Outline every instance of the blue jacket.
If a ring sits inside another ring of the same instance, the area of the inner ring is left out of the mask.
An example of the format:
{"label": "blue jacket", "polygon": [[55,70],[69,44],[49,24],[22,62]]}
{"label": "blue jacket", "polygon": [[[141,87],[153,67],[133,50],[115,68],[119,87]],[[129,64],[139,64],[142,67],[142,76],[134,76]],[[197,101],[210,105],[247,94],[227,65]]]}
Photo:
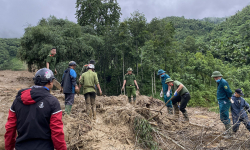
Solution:
{"label": "blue jacket", "polygon": [[227,81],[222,78],[221,77],[221,81],[219,83],[218,81],[217,94],[217,100],[219,101],[223,100],[224,101],[229,101],[229,98],[232,97],[232,92],[230,88],[228,83],[227,82]]}
{"label": "blue jacket", "polygon": [[170,78],[170,76],[166,74],[164,74],[164,77],[161,77],[161,81],[163,89],[163,91],[165,94],[168,90],[168,86],[165,82],[167,78]]}
{"label": "blue jacket", "polygon": [[74,69],[71,69],[69,66],[69,68],[65,70],[63,75],[61,85],[63,88],[63,93],[75,93],[75,87],[77,84],[76,79],[77,75]]}
{"label": "blue jacket", "polygon": [[249,112],[250,112],[249,108],[249,104],[243,99],[245,98],[239,97],[235,97],[233,94],[232,99],[235,102],[231,104],[231,110],[233,119],[234,119],[238,120],[239,116],[241,118],[245,118],[247,115],[245,109],[247,109],[248,111]]}

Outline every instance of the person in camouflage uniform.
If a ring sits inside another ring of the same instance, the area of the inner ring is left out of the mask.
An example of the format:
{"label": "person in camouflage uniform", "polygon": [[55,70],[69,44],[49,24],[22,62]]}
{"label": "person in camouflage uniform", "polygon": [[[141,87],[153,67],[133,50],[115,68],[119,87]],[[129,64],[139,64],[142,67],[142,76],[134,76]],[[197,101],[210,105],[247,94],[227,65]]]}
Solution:
{"label": "person in camouflage uniform", "polygon": [[46,61],[46,68],[51,70],[56,75],[57,74],[56,65],[56,56],[55,58],[56,52],[56,48],[52,48],[51,50],[51,54],[47,56]]}
{"label": "person in camouflage uniform", "polygon": [[133,103],[131,101],[131,94],[133,97],[133,101],[135,104],[136,98],[136,91],[135,86],[136,86],[138,90],[139,90],[139,89],[136,79],[135,74],[132,73],[133,69],[132,71],[132,68],[129,68],[127,69],[128,73],[124,75],[124,81],[122,89],[123,91],[126,84],[127,96],[128,94],[129,103]]}
{"label": "person in camouflage uniform", "polygon": [[97,75],[94,71],[94,66],[93,64],[89,64],[88,67],[88,71],[82,74],[81,76],[79,88],[81,88],[81,85],[83,85],[83,93],[85,97],[86,105],[86,111],[89,117],[92,119],[92,116],[95,121],[96,117],[96,108],[95,99],[96,95],[95,84],[98,87],[100,95],[102,95],[102,91],[100,87]]}

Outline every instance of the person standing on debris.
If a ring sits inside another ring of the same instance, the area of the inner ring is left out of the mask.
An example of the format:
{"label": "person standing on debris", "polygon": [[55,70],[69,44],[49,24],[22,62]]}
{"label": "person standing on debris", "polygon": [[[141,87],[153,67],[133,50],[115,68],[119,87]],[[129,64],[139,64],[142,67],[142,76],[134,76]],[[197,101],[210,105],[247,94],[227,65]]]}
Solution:
{"label": "person standing on debris", "polygon": [[96,118],[96,108],[95,99],[96,95],[95,84],[99,90],[100,95],[102,95],[102,91],[100,87],[99,82],[97,75],[94,71],[95,68],[93,64],[89,64],[88,67],[88,71],[82,74],[81,77],[79,88],[81,88],[81,85],[83,85],[83,93],[85,97],[86,105],[86,111],[89,117],[92,119],[93,116],[94,121]]}
{"label": "person standing on debris", "polygon": [[[128,73],[124,75],[124,81],[122,89],[123,91],[126,84],[127,96],[128,94],[129,103],[134,103],[135,105],[136,97],[136,93],[135,84],[137,88],[138,91],[139,89],[136,79],[135,74],[132,73],[133,69],[132,71],[132,68],[129,68],[127,69]],[[131,102],[131,94],[133,97],[133,102]]]}
{"label": "person standing on debris", "polygon": [[[160,69],[159,71],[158,69],[158,76],[159,74],[161,78],[162,88],[160,95],[160,97],[164,97],[164,101],[165,103],[170,99],[172,95],[171,90],[171,86],[170,86],[165,83],[166,79],[170,78],[171,77],[167,74],[166,74],[164,70]],[[167,106],[168,112],[169,114],[173,114],[172,101],[171,101],[165,106]]]}
{"label": "person standing on debris", "polygon": [[5,126],[6,130],[5,137],[5,150],[13,150],[14,148],[18,150],[57,150],[67,150],[66,143],[64,139],[63,125],[62,118],[62,111],[59,102],[56,97],[52,96],[49,91],[53,88],[53,81],[55,78],[53,72],[46,68],[44,68],[37,71],[35,75],[34,80],[35,85],[30,88],[20,90],[17,95],[9,111],[8,121]]}
{"label": "person standing on debris", "polygon": [[229,85],[226,80],[222,78],[223,75],[218,71],[214,71],[211,77],[216,81],[218,85],[217,90],[217,98],[219,106],[220,112],[220,119],[223,123],[225,126],[228,135],[230,136],[232,132],[231,131],[231,126],[229,116],[229,109],[231,105],[231,102],[232,92],[229,86]]}
{"label": "person standing on debris", "polygon": [[249,132],[250,130],[250,122],[249,120],[246,112],[245,109],[250,113],[250,109],[249,104],[240,96],[244,96],[244,95],[241,89],[237,89],[236,88],[235,93],[232,97],[232,101],[231,108],[233,123],[234,124],[233,128],[233,132],[236,133],[238,130],[241,122],[245,125]]}
{"label": "person standing on debris", "polygon": [[61,90],[59,90],[65,94],[65,113],[69,115],[71,111],[73,103],[74,103],[74,99],[75,93],[78,93],[79,95],[79,89],[76,80],[77,75],[75,71],[75,67],[77,66],[76,62],[70,60],[68,69],[65,70],[62,78],[61,85]]}
{"label": "person standing on debris", "polygon": [[[188,113],[187,112],[185,108],[186,108],[187,104],[191,98],[188,90],[182,83],[176,80],[177,81],[173,81],[171,78],[167,78],[169,79],[166,79],[165,83],[170,86],[173,86],[173,91],[175,91],[174,94],[175,98],[172,99],[173,107],[174,105],[175,115],[178,119],[179,117],[179,110],[183,113],[184,119],[185,121],[189,121]],[[178,107],[177,102],[180,102],[180,110]]]}
{"label": "person standing on debris", "polygon": [[56,52],[56,48],[52,48],[51,50],[51,54],[48,55],[46,59],[46,68],[52,70],[56,76],[57,73],[56,66],[56,56],[55,58]]}

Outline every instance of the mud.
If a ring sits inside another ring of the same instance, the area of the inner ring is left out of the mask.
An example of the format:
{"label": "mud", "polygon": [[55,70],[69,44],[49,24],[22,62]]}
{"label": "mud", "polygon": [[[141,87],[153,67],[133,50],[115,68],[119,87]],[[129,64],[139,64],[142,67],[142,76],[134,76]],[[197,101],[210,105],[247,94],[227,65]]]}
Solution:
{"label": "mud", "polygon": [[[65,139],[67,143],[68,149],[77,150],[93,149],[104,150],[114,149],[118,150],[123,149],[146,149],[146,147],[136,141],[137,137],[133,127],[133,122],[135,117],[141,117],[147,119],[157,113],[147,109],[158,110],[165,104],[160,100],[141,95],[137,95],[137,101],[135,105],[130,105],[125,95],[115,96],[97,96],[96,100],[97,106],[97,120],[91,120],[86,114],[86,109],[85,100],[83,95],[77,96],[76,94],[75,98],[75,102],[72,108],[72,113],[70,116],[66,115],[63,116]],[[219,119],[219,115],[214,112],[210,112],[205,108],[187,108],[190,118],[190,124],[183,122],[182,114],[180,112],[180,119],[176,121],[173,115],[169,115],[166,108],[164,108],[162,114],[150,121],[150,123],[154,128],[155,132],[153,134],[154,140],[159,144],[159,148],[164,149],[181,149],[180,145],[186,149],[249,149],[249,133],[243,125],[241,125],[240,130],[233,138],[227,139],[222,136],[217,138],[225,129],[223,125]],[[0,149],[4,149],[4,136],[5,130],[4,126],[7,120],[8,111],[13,101],[18,90],[29,87],[33,85],[33,74],[25,71],[13,72],[15,71],[0,71],[0,117],[2,118],[0,121]],[[59,99],[63,113],[64,111],[64,95],[59,93],[59,91],[52,91],[52,94]]]}

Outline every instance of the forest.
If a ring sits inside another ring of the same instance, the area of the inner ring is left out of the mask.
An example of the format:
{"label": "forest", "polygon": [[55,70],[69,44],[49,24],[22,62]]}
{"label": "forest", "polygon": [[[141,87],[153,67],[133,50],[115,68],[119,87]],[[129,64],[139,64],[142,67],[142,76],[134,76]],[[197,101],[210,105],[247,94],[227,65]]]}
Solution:
{"label": "forest", "polygon": [[46,18],[41,18],[37,25],[25,28],[25,34],[19,39],[0,39],[0,69],[11,69],[12,64],[10,62],[14,63],[13,59],[19,59],[27,64],[30,71],[34,65],[38,68],[45,67],[45,58],[49,54],[52,47],[56,47],[57,51],[57,70],[59,74],[55,77],[60,81],[64,70],[67,68],[69,61],[73,60],[77,62],[78,66],[76,70],[79,78],[82,66],[87,63],[93,58],[96,62],[96,69],[103,92],[107,95],[118,95],[122,93],[121,89],[124,75],[128,67],[132,67],[136,76],[140,89],[140,94],[151,96],[158,98],[161,88],[160,77],[156,75],[159,69],[165,70],[170,77],[183,83],[189,90],[191,94],[191,100],[188,106],[213,106],[217,104],[216,95],[216,82],[211,77],[212,71],[220,71],[228,82],[233,92],[237,88],[241,88],[244,92],[246,97],[250,97],[250,90],[249,75],[250,69],[249,65],[250,61],[249,55],[250,37],[250,6],[246,6],[243,10],[239,11],[233,16],[218,18],[209,17],[199,20],[173,16],[164,18],[154,18],[151,20],[147,20],[144,14],[137,11],[133,12],[131,16],[122,21],[120,20],[121,14],[121,9],[118,3],[113,0],[108,0],[104,2],[100,0],[87,0],[85,1],[77,0],[76,5],[76,12],[77,24],[66,19],[60,19],[53,16]]}

